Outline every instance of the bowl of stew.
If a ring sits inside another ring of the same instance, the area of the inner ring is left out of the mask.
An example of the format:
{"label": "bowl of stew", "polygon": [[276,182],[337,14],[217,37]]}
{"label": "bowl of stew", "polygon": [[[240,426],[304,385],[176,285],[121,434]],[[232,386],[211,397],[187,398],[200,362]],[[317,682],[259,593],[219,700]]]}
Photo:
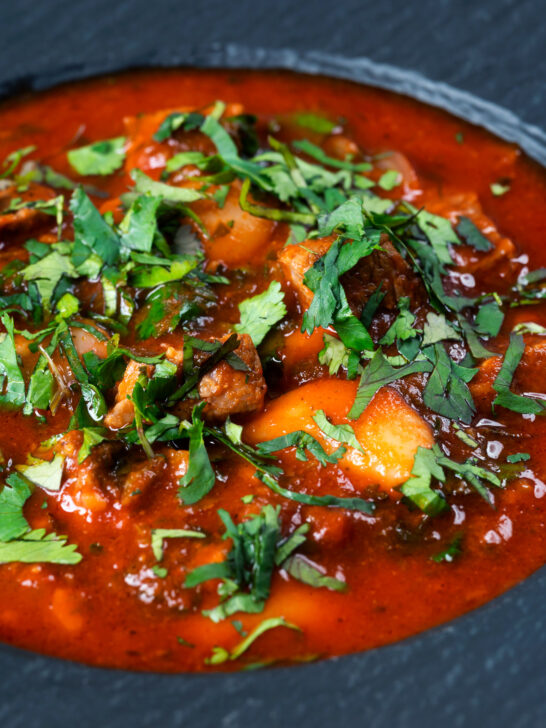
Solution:
{"label": "bowl of stew", "polygon": [[[6,644],[103,668],[162,673],[234,671],[298,665],[390,645],[461,616],[495,598],[543,566],[546,482],[544,478],[546,321],[543,250],[545,171],[514,144],[477,125],[471,102],[465,120],[404,95],[331,77],[282,71],[184,68],[141,70],[105,75],[2,102],[0,147],[1,417],[0,567],[3,579],[0,637]],[[540,134],[517,137],[536,158],[543,153]]]}

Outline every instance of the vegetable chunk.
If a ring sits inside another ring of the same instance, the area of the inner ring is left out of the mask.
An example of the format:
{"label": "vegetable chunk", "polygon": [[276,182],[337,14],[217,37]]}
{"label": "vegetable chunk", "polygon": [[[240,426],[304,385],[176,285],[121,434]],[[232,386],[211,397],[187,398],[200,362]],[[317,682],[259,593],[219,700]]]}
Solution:
{"label": "vegetable chunk", "polygon": [[300,429],[307,432],[320,441],[329,452],[334,451],[336,442],[324,435],[312,417],[321,408],[333,425],[351,424],[364,453],[349,445],[339,465],[359,487],[377,485],[384,490],[389,491],[406,480],[410,475],[415,454],[419,446],[430,448],[434,442],[430,427],[392,388],[386,387],[378,391],[371,403],[356,421],[349,420],[347,416],[355,397],[357,386],[356,382],[326,379],[309,383],[280,397],[267,405],[263,413],[251,421],[245,428],[245,438],[253,444],[278,437]]}

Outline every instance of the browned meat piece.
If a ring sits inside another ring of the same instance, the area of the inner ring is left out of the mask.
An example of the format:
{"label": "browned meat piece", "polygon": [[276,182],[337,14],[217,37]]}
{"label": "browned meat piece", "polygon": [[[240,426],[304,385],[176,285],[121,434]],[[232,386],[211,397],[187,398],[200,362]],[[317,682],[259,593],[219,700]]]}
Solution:
{"label": "browned meat piece", "polygon": [[363,259],[350,271],[345,274],[341,280],[345,290],[349,304],[354,312],[359,316],[368,299],[380,285],[385,294],[382,305],[389,310],[396,310],[400,297],[410,297],[413,307],[425,301],[425,292],[420,280],[408,264],[396,250],[386,235],[382,235],[381,240],[382,250],[376,250],[369,256]]}
{"label": "browned meat piece", "polygon": [[135,507],[141,505],[144,497],[149,491],[152,485],[155,483],[165,470],[167,466],[167,462],[164,456],[160,455],[132,465],[123,482],[121,490],[121,502],[123,506]]}
{"label": "browned meat piece", "polygon": [[[382,304],[389,310],[396,309],[398,299],[403,296],[409,296],[415,304],[415,298],[423,296],[423,289],[421,283],[408,264],[394,248],[385,234],[381,240],[382,249],[374,252],[362,260],[342,277],[341,281],[346,292],[349,304],[356,315],[360,315],[367,300],[380,285],[386,294]],[[285,276],[294,290],[303,309],[308,309],[314,295],[303,282],[304,274],[320,257],[324,255],[332,244],[335,238],[331,236],[326,238],[305,241],[301,244],[288,246],[281,251],[278,258]]]}
{"label": "browned meat piece", "polygon": [[461,193],[454,192],[445,194],[436,198],[429,195],[426,201],[426,208],[429,212],[448,218],[453,225],[457,225],[461,217],[468,217],[493,246],[489,252],[478,252],[466,245],[456,246],[452,249],[457,266],[464,271],[474,275],[478,274],[484,285],[486,290],[494,289],[499,291],[499,282],[505,276],[516,271],[520,264],[513,261],[517,256],[516,248],[513,242],[507,237],[503,236],[494,223],[483,211],[481,204],[476,194],[467,192]]}
{"label": "browned meat piece", "polygon": [[326,253],[335,239],[334,235],[329,237],[313,240],[307,240],[300,244],[289,245],[280,251],[278,259],[284,274],[294,291],[304,311],[309,307],[313,299],[313,292],[304,284],[303,279],[306,272],[316,261]]}
{"label": "browned meat piece", "polygon": [[255,347],[249,335],[243,333],[239,338],[239,346],[233,351],[248,367],[249,371],[240,371],[233,368],[225,361],[220,362],[212,371],[204,376],[199,383],[198,390],[200,397],[207,402],[204,413],[209,419],[225,419],[227,416],[252,412],[262,409],[266,390],[266,384],[263,376],[261,362]]}

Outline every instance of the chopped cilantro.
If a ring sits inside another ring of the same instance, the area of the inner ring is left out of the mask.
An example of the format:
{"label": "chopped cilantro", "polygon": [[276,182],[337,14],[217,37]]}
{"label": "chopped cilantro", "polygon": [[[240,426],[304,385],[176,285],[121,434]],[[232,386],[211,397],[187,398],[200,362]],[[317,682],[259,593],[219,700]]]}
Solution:
{"label": "chopped cilantro", "polygon": [[448,355],[442,343],[438,343],[426,351],[429,358],[435,365],[423,392],[423,399],[426,405],[435,412],[451,419],[459,420],[467,424],[471,421],[475,411],[475,407],[472,396],[467,384],[477,373],[477,368],[468,368],[454,362]]}
{"label": "chopped cilantro", "polygon": [[512,464],[515,463],[528,461],[531,457],[529,453],[518,452],[520,453],[515,453],[510,455],[506,457],[507,462]]}
{"label": "chopped cilantro", "polygon": [[293,536],[301,536],[309,529],[306,524],[297,529],[290,539],[282,539],[278,516],[280,509],[266,504],[258,514],[235,525],[226,510],[217,511],[225,526],[224,538],[232,539],[232,547],[225,562],[210,564],[196,568],[186,577],[185,586],[192,587],[212,578],[219,578],[223,580],[218,592],[223,600],[218,607],[204,612],[212,621],[217,622],[240,611],[254,613],[261,612],[269,595],[273,570],[293,552],[303,541]]}
{"label": "chopped cilantro", "polygon": [[433,477],[441,483],[445,482],[445,475],[443,469],[437,464],[437,454],[431,449],[419,447],[416,453],[410,479],[400,486],[400,490],[404,496],[429,516],[435,516],[447,508],[447,504],[442,494],[431,487]]}
{"label": "chopped cilantro", "polygon": [[428,372],[432,370],[432,364],[426,360],[415,361],[396,368],[391,365],[379,348],[363,371],[354,403],[348,415],[349,419],[357,419],[366,408],[378,390],[382,387],[404,377],[417,372]]}
{"label": "chopped cilantro", "polygon": [[192,417],[192,423],[186,431],[189,438],[189,460],[187,470],[180,481],[179,498],[187,505],[191,505],[202,499],[213,488],[216,477],[208,456],[203,437],[204,422],[201,416],[205,403],[201,403],[193,408]]}
{"label": "chopped cilantro", "polygon": [[67,154],[68,161],[78,174],[83,175],[110,175],[121,167],[125,159],[124,150],[126,142],[125,137],[119,137],[111,139],[99,141],[89,145],[70,150]]}
{"label": "chopped cilantro", "polygon": [[289,557],[283,564],[283,569],[295,579],[316,588],[326,588],[333,591],[344,592],[347,588],[346,582],[334,577],[325,575],[321,569],[304,557],[298,554]]}
{"label": "chopped cilantro", "polygon": [[18,562],[31,563],[44,562],[66,564],[75,564],[81,562],[81,555],[76,552],[76,545],[66,545],[66,537],[52,533],[46,534],[44,529],[32,530],[23,514],[23,506],[31,495],[31,491],[27,479],[17,473],[12,473],[6,480],[6,484],[0,492],[0,563]]}
{"label": "chopped cilantro", "polygon": [[506,194],[510,189],[510,183],[495,182],[497,183],[491,183],[490,187],[492,194],[497,197]]}
{"label": "chopped cilantro", "polygon": [[61,455],[57,454],[51,461],[41,460],[28,465],[22,465],[16,466],[16,469],[24,475],[33,484],[51,491],[59,491],[61,484],[65,458]]}
{"label": "chopped cilantro", "polygon": [[458,535],[453,540],[445,549],[431,556],[431,559],[437,563],[445,562],[449,563],[462,554],[461,550],[462,536]]}
{"label": "chopped cilantro", "polygon": [[203,539],[207,535],[200,531],[184,529],[178,529],[174,528],[166,529],[161,528],[159,529],[152,529],[151,534],[151,545],[154,556],[157,562],[161,561],[163,557],[164,543],[163,543],[165,539],[176,538],[192,538]]}
{"label": "chopped cilantro", "polygon": [[8,314],[4,313],[0,315],[0,319],[6,330],[5,334],[0,334],[0,403],[15,406],[22,406],[25,401],[25,384],[22,373],[19,367],[15,345],[14,336],[14,326],[13,321]]}
{"label": "chopped cilantro", "polygon": [[330,134],[336,126],[336,124],[324,116],[316,112],[307,111],[294,114],[294,121],[300,126],[309,129],[314,132],[320,134]]}
{"label": "chopped cilantro", "polygon": [[299,627],[286,621],[283,617],[267,618],[257,627],[240,643],[235,648],[230,651],[222,647],[213,647],[212,656],[205,660],[206,664],[213,665],[218,665],[228,661],[237,660],[261,635],[270,630],[279,627],[285,627],[297,631],[301,631]]}
{"label": "chopped cilantro", "polygon": [[466,243],[475,249],[481,252],[485,252],[491,250],[493,247],[492,243],[484,236],[473,222],[468,217],[460,216],[458,224],[455,229],[464,241]]}
{"label": "chopped cilantro", "polygon": [[389,191],[400,185],[402,181],[402,176],[398,171],[394,170],[388,170],[382,174],[378,182],[379,187],[387,191]]}
{"label": "chopped cilantro", "polygon": [[520,334],[512,333],[510,336],[510,343],[505,353],[502,366],[492,386],[497,395],[493,402],[493,406],[498,405],[519,413],[526,414],[542,414],[546,409],[546,403],[534,397],[517,394],[510,390],[510,386],[515,372],[520,362],[524,352],[525,346],[523,338]]}
{"label": "chopped cilantro", "polygon": [[240,317],[240,323],[234,326],[235,332],[249,334],[255,346],[259,345],[272,327],[286,315],[286,307],[284,303],[284,294],[278,281],[272,281],[266,290],[252,298],[246,299],[239,304]]}
{"label": "chopped cilantro", "polygon": [[362,446],[358,440],[352,427],[348,424],[334,425],[328,420],[323,410],[318,410],[312,418],[326,436],[340,443],[346,444],[364,454]]}

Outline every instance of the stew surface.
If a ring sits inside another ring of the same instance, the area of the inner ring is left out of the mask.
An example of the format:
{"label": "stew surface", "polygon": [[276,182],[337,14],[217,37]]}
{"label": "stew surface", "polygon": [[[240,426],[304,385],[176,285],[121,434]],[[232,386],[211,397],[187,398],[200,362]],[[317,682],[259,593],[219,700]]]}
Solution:
{"label": "stew surface", "polygon": [[96,665],[167,672],[238,669],[306,661],[376,647],[440,624],[488,601],[539,568],[546,561],[546,322],[545,173],[515,147],[449,115],[406,98],[342,81],[282,72],[141,71],[79,83],[3,103],[0,112],[0,375],[0,581],[0,639],[15,645]]}

